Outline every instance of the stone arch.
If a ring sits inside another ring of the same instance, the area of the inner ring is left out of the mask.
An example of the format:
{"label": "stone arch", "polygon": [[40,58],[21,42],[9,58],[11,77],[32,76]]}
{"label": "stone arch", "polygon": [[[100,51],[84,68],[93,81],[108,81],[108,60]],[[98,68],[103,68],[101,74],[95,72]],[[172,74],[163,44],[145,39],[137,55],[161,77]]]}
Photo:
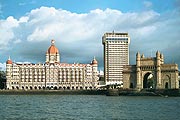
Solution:
{"label": "stone arch", "polygon": [[156,82],[154,74],[151,73],[153,72],[146,72],[143,77],[143,88],[150,88],[155,89],[156,87]]}
{"label": "stone arch", "polygon": [[31,91],[33,89],[31,85],[30,88]]}
{"label": "stone arch", "polygon": [[64,91],[66,88],[64,85],[63,87]]}
{"label": "stone arch", "polygon": [[134,88],[134,86],[132,82],[130,84],[130,88]]}
{"label": "stone arch", "polygon": [[54,90],[57,90],[59,88],[56,86],[55,85]]}
{"label": "stone arch", "polygon": [[67,86],[67,89],[70,90],[70,88],[71,87]]}
{"label": "stone arch", "polygon": [[171,79],[169,75],[165,75],[163,82],[163,88],[168,89],[172,88],[171,87]]}

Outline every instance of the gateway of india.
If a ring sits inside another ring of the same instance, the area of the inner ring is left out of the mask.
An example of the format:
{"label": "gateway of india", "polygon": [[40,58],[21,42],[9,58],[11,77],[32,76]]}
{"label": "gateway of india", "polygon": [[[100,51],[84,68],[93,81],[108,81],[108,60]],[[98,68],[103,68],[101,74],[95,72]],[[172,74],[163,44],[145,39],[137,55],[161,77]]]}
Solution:
{"label": "gateway of india", "polygon": [[163,54],[158,51],[157,51],[155,57],[146,58],[143,53],[141,56],[139,52],[136,55],[136,65],[128,65],[124,66],[123,73],[123,86],[125,89],[128,88],[145,89],[143,88],[162,89],[175,89],[179,88],[178,71],[178,65],[176,64],[165,64],[164,62],[164,58]]}
{"label": "gateway of india", "polygon": [[84,89],[84,90],[89,89],[96,89],[97,87],[99,77],[98,76],[98,63],[95,58],[94,58],[90,64],[73,64],[61,63],[60,60],[60,55],[58,50],[55,46],[55,41],[53,40],[52,39],[51,44],[46,53],[46,61],[44,64],[38,63],[40,64],[24,63],[17,63],[13,62],[10,58],[6,61],[6,76],[7,80],[6,85],[7,89],[59,89],[69,89],[73,90]]}

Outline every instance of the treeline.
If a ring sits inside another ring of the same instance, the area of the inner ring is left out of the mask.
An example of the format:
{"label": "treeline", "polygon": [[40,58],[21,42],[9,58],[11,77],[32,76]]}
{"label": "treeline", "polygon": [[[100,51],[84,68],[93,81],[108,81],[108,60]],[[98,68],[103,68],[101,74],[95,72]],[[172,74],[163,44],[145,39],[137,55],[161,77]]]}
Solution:
{"label": "treeline", "polygon": [[4,71],[0,71],[0,89],[4,89],[6,86],[6,73]]}

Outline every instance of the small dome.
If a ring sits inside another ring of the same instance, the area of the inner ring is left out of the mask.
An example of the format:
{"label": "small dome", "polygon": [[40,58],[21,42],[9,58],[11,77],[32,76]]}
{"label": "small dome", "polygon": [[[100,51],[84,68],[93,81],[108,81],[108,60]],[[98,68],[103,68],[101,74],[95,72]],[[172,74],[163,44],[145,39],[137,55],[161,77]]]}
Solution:
{"label": "small dome", "polygon": [[98,64],[97,60],[94,58],[92,62],[92,64]]}
{"label": "small dome", "polygon": [[51,45],[48,50],[46,54],[48,53],[49,54],[58,54],[59,52],[57,48],[56,48],[54,44],[55,42],[53,39],[51,42]]}
{"label": "small dome", "polygon": [[12,64],[13,63],[12,60],[8,59],[6,62],[6,64]]}

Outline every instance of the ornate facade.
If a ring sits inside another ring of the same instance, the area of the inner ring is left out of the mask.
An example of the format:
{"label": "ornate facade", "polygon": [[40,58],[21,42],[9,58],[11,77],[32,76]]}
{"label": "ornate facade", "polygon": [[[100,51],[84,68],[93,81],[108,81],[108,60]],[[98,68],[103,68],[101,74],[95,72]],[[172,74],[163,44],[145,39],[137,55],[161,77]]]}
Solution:
{"label": "ornate facade", "polygon": [[179,88],[178,73],[178,65],[176,64],[164,64],[164,59],[163,54],[161,54],[158,50],[156,53],[156,57],[145,58],[144,55],[140,56],[140,53],[137,53],[136,56],[136,65],[130,65],[124,66],[123,73],[123,87],[126,88],[132,88],[141,89],[145,88],[160,89],[174,89]]}
{"label": "ornate facade", "polygon": [[13,60],[8,59],[6,63],[6,73],[7,83],[6,85],[7,89],[69,89],[73,90],[84,89],[95,89],[97,88],[98,78],[98,63],[95,58],[94,58],[90,64],[75,64],[60,63],[60,55],[58,50],[55,46],[54,40],[51,41],[51,45],[49,48],[46,53],[46,62],[43,64],[29,64],[31,63],[25,64],[15,63],[11,61]]}

